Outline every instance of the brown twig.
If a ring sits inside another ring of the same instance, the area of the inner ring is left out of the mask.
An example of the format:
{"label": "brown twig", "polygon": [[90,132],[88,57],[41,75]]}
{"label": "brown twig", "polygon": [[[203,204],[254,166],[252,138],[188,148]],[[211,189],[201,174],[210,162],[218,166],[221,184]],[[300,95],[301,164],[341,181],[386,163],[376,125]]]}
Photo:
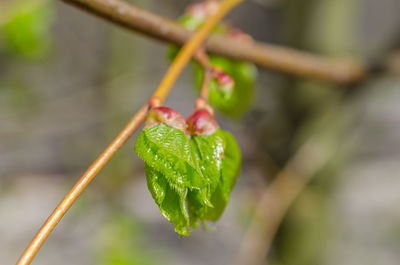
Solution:
{"label": "brown twig", "polygon": [[[60,203],[43,225],[30,243],[17,262],[17,265],[25,265],[30,264],[32,260],[51,232],[62,218],[75,201],[91,181],[108,162],[116,152],[136,130],[145,118],[148,111],[148,104],[145,104],[100,156],[96,160],[82,176]],[[235,6],[243,0],[225,0],[221,5],[217,12],[210,17],[207,21],[183,47],[173,62],[157,88],[151,97],[150,102],[158,101],[163,102],[173,84],[184,67],[191,58],[194,53],[200,46],[214,26],[224,16]]]}
{"label": "brown twig", "polygon": [[209,69],[211,67],[208,56],[204,49],[205,48],[201,48],[195,53],[194,58],[204,69]]}
{"label": "brown twig", "polygon": [[400,52],[399,50],[395,50],[390,56],[389,55],[386,63],[388,72],[396,75],[400,75]]}
{"label": "brown twig", "polygon": [[69,192],[59,204],[40,229],[24,252],[21,256],[16,265],[24,265],[29,264],[34,257],[41,246],[58,223],[79,196],[91,181],[108,162],[116,152],[128,139],[131,136],[144,120],[147,114],[148,108],[147,104],[142,107],[119,134],[87,170],[76,183]]}
{"label": "brown twig", "polygon": [[212,79],[212,75],[211,70],[207,68],[208,69],[204,69],[204,71],[202,83],[200,93],[200,97],[206,101],[208,101],[209,89],[210,83]]}
{"label": "brown twig", "polygon": [[333,152],[331,147],[324,146],[322,142],[314,136],[301,147],[294,156],[280,172],[275,177],[271,184],[268,185],[262,193],[262,195],[256,206],[255,211],[250,224],[246,232],[240,248],[232,263],[236,265],[259,265],[263,264],[278,229],[286,213],[296,198],[315,174],[327,163]]}
{"label": "brown twig", "polygon": [[201,48],[195,52],[194,58],[200,65],[203,69],[204,73],[200,92],[200,96],[203,100],[208,101],[209,87],[210,83],[212,79],[211,67],[208,56],[203,48]]}
{"label": "brown twig", "polygon": [[[358,81],[367,73],[363,65],[357,61],[350,58],[346,59],[333,58],[329,58],[285,47],[257,42],[249,43],[245,43],[234,41],[227,37],[219,36],[210,36],[206,42],[204,47],[209,52],[225,56],[229,58],[240,60],[245,60],[253,62],[260,66],[279,71],[304,77],[309,77],[341,83],[350,83]],[[65,2],[76,6],[88,12],[126,28],[149,36],[165,42],[181,45],[185,43],[193,33],[178,25],[176,22],[136,7],[131,4],[118,0],[62,0]]]}

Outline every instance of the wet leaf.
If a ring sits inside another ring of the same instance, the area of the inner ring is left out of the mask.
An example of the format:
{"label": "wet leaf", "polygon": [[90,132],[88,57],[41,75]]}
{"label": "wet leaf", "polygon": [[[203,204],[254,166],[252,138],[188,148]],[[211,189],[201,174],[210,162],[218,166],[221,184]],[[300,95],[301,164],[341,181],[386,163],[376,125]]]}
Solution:
{"label": "wet leaf", "polygon": [[139,136],[135,148],[136,153],[144,160],[146,176],[148,187],[163,216],[175,226],[175,231],[182,235],[189,235],[192,228],[197,227],[199,221],[215,221],[221,216],[228,201],[230,192],[238,175],[241,161],[239,149],[233,137],[228,133],[218,128],[212,135],[192,136],[188,137],[185,133],[180,130],[162,123],[143,130]]}
{"label": "wet leaf", "polygon": [[200,205],[210,204],[208,199],[207,188],[208,184],[201,171],[199,166],[198,155],[191,147],[189,140],[184,132],[163,123],[157,125],[143,130],[139,136],[135,146],[135,152],[146,162],[146,171],[149,188],[164,217],[174,223],[176,232],[185,235],[189,232],[184,230],[188,225],[188,214],[184,204],[189,189],[198,191],[198,201]]}
{"label": "wet leaf", "polygon": [[195,142],[200,155],[200,163],[203,174],[207,177],[210,183],[210,200],[213,207],[206,206],[204,209],[197,210],[197,212],[189,210],[190,214],[198,215],[199,220],[206,220],[215,221],[219,219],[223,212],[228,202],[230,193],[235,183],[240,170],[241,160],[240,150],[235,140],[231,134],[220,129],[218,129],[215,133],[209,136],[194,136],[191,141]]}

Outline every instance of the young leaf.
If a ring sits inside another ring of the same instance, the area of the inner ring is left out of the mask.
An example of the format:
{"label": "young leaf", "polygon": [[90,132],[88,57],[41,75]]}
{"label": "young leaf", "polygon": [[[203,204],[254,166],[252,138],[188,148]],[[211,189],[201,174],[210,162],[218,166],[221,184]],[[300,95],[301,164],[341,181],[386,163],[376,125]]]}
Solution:
{"label": "young leaf", "polygon": [[[235,140],[231,134],[225,131],[218,129],[212,136],[198,136],[194,137],[194,140],[203,143],[199,147],[207,156],[201,162],[201,168],[204,169],[203,174],[205,175],[210,174],[211,168],[218,170],[218,177],[214,175],[214,180],[218,178],[219,181],[210,182],[215,184],[211,186],[211,196],[210,200],[213,206],[214,207],[208,207],[201,219],[206,220],[215,221],[219,219],[223,212],[229,200],[230,193],[233,188],[240,170],[241,164],[241,157],[240,150]],[[210,144],[214,143],[214,146],[212,156],[206,151],[210,151],[206,144]]]}
{"label": "young leaf", "polygon": [[[207,185],[206,181],[200,170],[197,158],[190,145],[186,135],[182,131],[162,123],[156,126],[144,129],[139,136],[135,148],[136,152],[146,163],[150,167],[163,175],[167,180],[171,187],[175,189],[179,193],[183,194],[187,188],[201,190]],[[209,202],[204,194],[203,201],[204,205]]]}
{"label": "young leaf", "polygon": [[178,193],[174,188],[172,188],[169,184],[165,177],[165,176],[151,168],[146,164],[145,166],[145,170],[148,187],[153,197],[157,204],[160,208],[161,214],[169,221],[174,224],[176,232],[183,235],[187,235],[191,232],[186,229],[189,227],[189,216],[187,211],[185,207],[185,201],[187,193],[187,189]]}
{"label": "young leaf", "polygon": [[[214,133],[208,136],[193,136],[190,141],[193,149],[197,152],[201,171],[206,178],[209,184],[208,189],[210,199],[219,184],[221,180],[221,171],[222,161],[225,144],[224,139],[219,136],[215,131]],[[190,202],[189,207],[189,212],[191,216],[192,223],[196,223],[197,219],[204,220],[208,219],[207,214],[210,208],[214,208],[214,205],[211,201],[212,207],[205,205],[201,206],[198,202],[197,204],[197,198],[196,194],[190,194],[189,199]]]}
{"label": "young leaf", "polygon": [[[238,117],[248,108],[252,101],[257,73],[256,67],[251,63],[231,60],[218,56],[209,56],[210,63],[214,66],[218,67],[232,77],[234,81],[233,91],[228,94],[218,86],[218,84],[214,79],[210,83],[208,100],[210,104],[214,106],[224,114],[234,117]],[[204,74],[204,70],[198,63],[194,63],[196,85],[200,90]]]}
{"label": "young leaf", "polygon": [[236,141],[232,135],[228,132],[220,130],[221,134],[224,136],[225,142],[225,149],[223,161],[222,166],[222,173],[221,186],[223,194],[224,199],[228,202],[230,192],[233,188],[236,182],[239,173],[241,168],[241,156],[240,149]]}
{"label": "young leaf", "polygon": [[[236,180],[240,167],[240,151],[233,137],[219,128],[211,114],[204,109],[194,111],[187,121],[191,134],[190,138],[181,130],[168,125],[163,122],[144,129],[139,136],[135,146],[135,152],[145,161],[145,170],[148,187],[163,216],[175,225],[175,231],[182,235],[189,235],[192,228],[197,227],[199,221],[215,221],[221,216],[228,201],[230,192]],[[153,124],[156,112],[149,115],[149,123]]]}
{"label": "young leaf", "polygon": [[184,235],[190,233],[184,229],[188,226],[188,214],[184,205],[188,191],[196,190],[198,193],[198,203],[203,206],[210,205],[206,178],[202,175],[197,157],[197,153],[193,152],[188,139],[184,132],[168,125],[161,123],[158,125],[144,129],[139,136],[135,146],[135,152],[146,162],[146,174],[149,188],[164,217],[173,223],[177,232]]}

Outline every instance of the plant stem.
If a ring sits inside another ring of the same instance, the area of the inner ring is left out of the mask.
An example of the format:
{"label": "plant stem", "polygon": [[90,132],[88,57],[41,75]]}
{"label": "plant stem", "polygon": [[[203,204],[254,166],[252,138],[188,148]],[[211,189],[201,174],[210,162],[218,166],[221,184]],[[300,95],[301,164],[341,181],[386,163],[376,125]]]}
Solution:
{"label": "plant stem", "polygon": [[91,181],[108,162],[116,152],[128,139],[136,130],[145,119],[148,111],[148,104],[145,104],[135,115],[126,126],[110,144],[99,156],[92,164],[75,184],[49,217],[42,226],[24,252],[21,256],[16,265],[23,265],[30,264],[32,260],[49,235],[61,219],[79,196]]}
{"label": "plant stem", "polygon": [[[23,253],[17,263],[17,265],[25,265],[30,264],[32,260],[49,235],[65,214],[79,196],[91,181],[108,162],[116,152],[128,139],[136,130],[144,120],[148,111],[149,105],[145,104],[111,143],[88,169],[76,183],[69,192],[59,204],[40,229]],[[210,17],[207,21],[183,47],[173,62],[157,88],[150,99],[156,99],[163,102],[173,84],[194,53],[200,46],[214,26],[235,6],[243,0],[225,0],[215,14]]]}
{"label": "plant stem", "polygon": [[200,97],[206,101],[208,101],[209,86],[212,78],[211,67],[208,56],[204,49],[202,48],[201,48],[195,53],[194,58],[200,65],[202,67],[204,72],[203,77],[200,93]]}
{"label": "plant stem", "polygon": [[[210,36],[204,46],[207,51],[212,53],[221,55],[233,59],[250,61],[255,63],[260,66],[303,77],[308,77],[340,83],[351,83],[361,80],[366,74],[366,67],[355,59],[349,58],[330,58],[286,47],[257,42],[247,43],[232,41],[229,37],[217,36]],[[187,41],[194,33],[185,29],[173,21],[119,0],[61,0],[67,3],[74,5],[86,11],[125,28],[138,32],[165,42],[181,45]]]}
{"label": "plant stem", "polygon": [[205,69],[209,69],[211,67],[210,64],[208,56],[204,48],[200,48],[194,55],[194,59]]}
{"label": "plant stem", "polygon": [[257,203],[254,214],[244,236],[241,246],[232,264],[237,265],[243,265],[247,264],[258,265],[264,264],[266,256],[270,249],[276,233],[289,208],[307,184],[312,178],[328,161],[332,157],[332,152],[322,147],[319,140],[312,137],[302,146],[284,168],[279,172],[271,183],[264,190],[261,197]]}
{"label": "plant stem", "polygon": [[208,102],[209,89],[210,83],[212,79],[212,74],[210,69],[209,68],[205,68],[204,71],[202,83],[200,93],[200,97],[207,102]]}
{"label": "plant stem", "polygon": [[[310,180],[337,156],[343,155],[343,148],[353,141],[347,130],[348,126],[354,122],[354,116],[350,114],[349,106],[352,106],[352,101],[346,102],[338,100],[334,100],[320,115],[316,120],[319,129],[310,136],[298,149],[292,157],[280,171],[276,173],[275,177],[262,192],[260,198],[257,202],[248,227],[245,233],[240,247],[232,262],[233,265],[244,265],[249,264],[256,265],[267,264],[265,260],[270,250],[275,236],[286,214],[300,193],[303,192]],[[274,171],[277,167],[272,160]]]}

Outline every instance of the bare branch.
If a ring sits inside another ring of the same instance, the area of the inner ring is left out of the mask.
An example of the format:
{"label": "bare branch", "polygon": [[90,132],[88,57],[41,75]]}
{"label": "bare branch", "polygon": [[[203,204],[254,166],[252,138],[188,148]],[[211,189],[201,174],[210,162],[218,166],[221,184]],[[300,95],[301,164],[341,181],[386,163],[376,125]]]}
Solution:
{"label": "bare branch", "polygon": [[299,150],[283,169],[277,174],[272,183],[268,185],[262,193],[262,195],[256,207],[254,215],[244,237],[237,255],[232,263],[235,265],[242,265],[246,264],[259,265],[264,264],[266,256],[270,249],[276,233],[289,208],[307,184],[317,172],[327,163],[329,158],[332,156],[332,152],[321,146],[321,142],[312,137]]}
{"label": "bare branch", "polygon": [[[205,44],[205,49],[209,52],[225,56],[234,59],[250,61],[255,63],[260,66],[298,76],[315,78],[340,83],[350,83],[358,81],[364,77],[366,71],[362,64],[350,58],[329,58],[285,47],[258,42],[250,43],[242,43],[234,41],[226,37],[218,36],[210,36]],[[62,0],[65,2],[76,6],[86,11],[118,25],[133,31],[142,33],[150,37],[166,42],[181,45],[185,43],[193,33],[185,29],[172,20],[157,15],[120,0]]]}

